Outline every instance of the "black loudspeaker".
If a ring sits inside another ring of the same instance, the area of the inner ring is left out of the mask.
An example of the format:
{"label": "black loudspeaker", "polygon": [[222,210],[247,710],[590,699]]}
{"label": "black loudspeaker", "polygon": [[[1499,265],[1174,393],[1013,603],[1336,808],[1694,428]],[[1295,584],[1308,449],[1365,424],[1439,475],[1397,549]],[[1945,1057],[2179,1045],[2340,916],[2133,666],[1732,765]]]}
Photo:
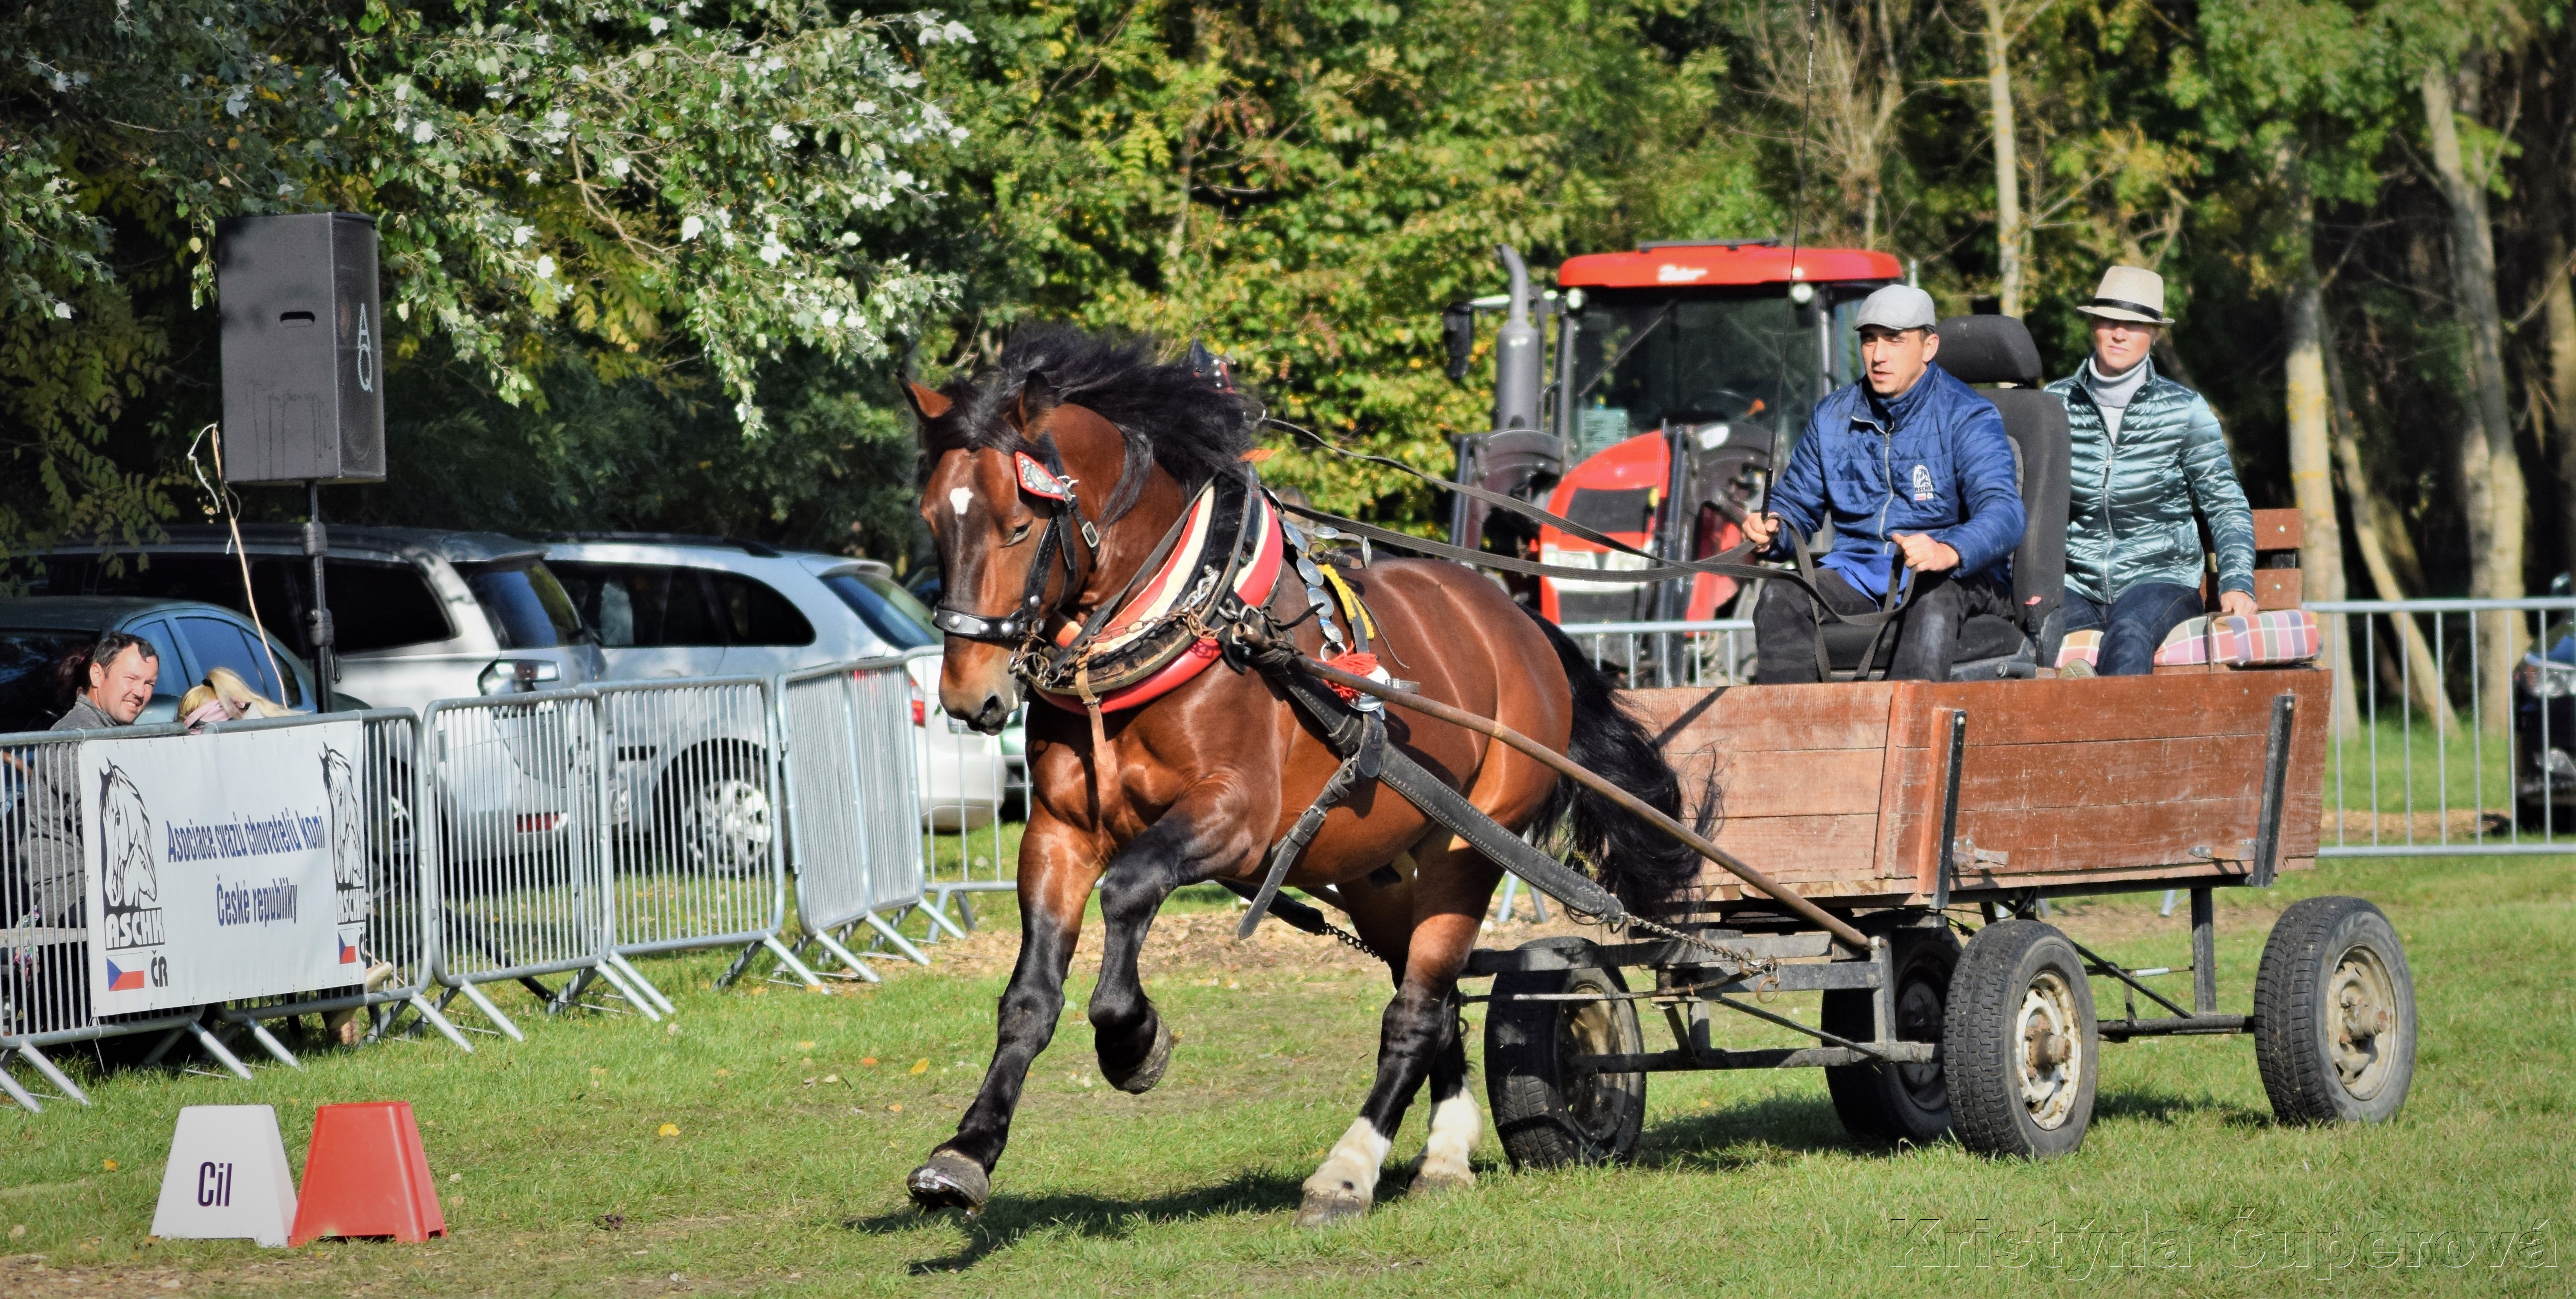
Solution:
{"label": "black loudspeaker", "polygon": [[381,481],[385,476],[381,327],[375,219],[356,213],[233,217],[217,223],[217,275],[223,392],[222,440],[226,478],[236,484]]}

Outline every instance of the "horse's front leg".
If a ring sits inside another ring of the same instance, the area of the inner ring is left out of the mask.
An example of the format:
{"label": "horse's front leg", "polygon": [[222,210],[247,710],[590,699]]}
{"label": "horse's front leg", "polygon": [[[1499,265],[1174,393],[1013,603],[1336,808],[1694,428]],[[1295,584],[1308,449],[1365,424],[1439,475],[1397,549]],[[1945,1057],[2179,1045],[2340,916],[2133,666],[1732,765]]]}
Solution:
{"label": "horse's front leg", "polygon": [[1266,809],[1232,782],[1212,781],[1197,787],[1114,856],[1102,880],[1101,900],[1104,923],[1102,970],[1089,1006],[1102,1078],[1124,1091],[1143,1094],[1158,1082],[1168,1064],[1174,1039],[1142,988],[1137,959],[1155,914],[1174,890],[1187,884],[1248,872],[1264,846],[1254,829],[1275,820],[1275,808]]}
{"label": "horse's front leg", "polygon": [[1085,904],[1098,873],[1096,849],[1089,837],[1041,813],[1032,818],[1022,844],[1018,878],[1023,934],[1017,965],[999,1005],[996,1048],[981,1087],[952,1138],[938,1146],[906,1182],[913,1201],[924,1209],[957,1208],[974,1214],[989,1196],[990,1174],[1004,1148],[1029,1067],[1049,1043],[1062,1010],[1064,981],[1078,938]]}

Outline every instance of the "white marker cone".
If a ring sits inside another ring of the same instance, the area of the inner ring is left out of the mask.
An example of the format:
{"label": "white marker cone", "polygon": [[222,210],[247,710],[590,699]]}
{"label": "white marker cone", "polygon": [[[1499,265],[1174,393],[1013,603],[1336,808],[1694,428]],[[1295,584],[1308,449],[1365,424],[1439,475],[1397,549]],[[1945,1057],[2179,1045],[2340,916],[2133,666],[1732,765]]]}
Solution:
{"label": "white marker cone", "polygon": [[286,1247],[296,1208],[295,1187],[273,1108],[266,1105],[188,1106],[180,1112],[151,1232],[158,1237],[177,1239],[248,1238],[265,1247]]}

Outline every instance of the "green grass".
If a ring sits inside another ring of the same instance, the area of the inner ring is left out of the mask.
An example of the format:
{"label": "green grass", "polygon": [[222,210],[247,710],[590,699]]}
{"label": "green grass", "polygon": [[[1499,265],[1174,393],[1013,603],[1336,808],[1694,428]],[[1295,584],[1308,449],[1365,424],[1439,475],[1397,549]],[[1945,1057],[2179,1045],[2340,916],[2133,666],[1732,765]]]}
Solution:
{"label": "green grass", "polygon": [[[2227,1006],[2244,1008],[2269,915],[2291,895],[2338,891],[2378,900],[2408,944],[2423,1023],[2419,1067],[2405,1113],[2371,1130],[2286,1129],[2272,1124],[2246,1042],[2211,1038],[2107,1047],[2098,1117],[2082,1151],[2052,1164],[1992,1163],[1947,1146],[1892,1153],[1844,1137],[1815,1074],[1655,1076],[1645,1146],[1635,1167],[1514,1175],[1487,1136],[1474,1192],[1412,1202],[1393,1167],[1368,1219],[1319,1235],[1290,1226],[1299,1182],[1350,1119],[1367,1082],[1384,982],[1351,973],[1161,978],[1152,989],[1184,1039],[1162,1088],[1140,1099],[1101,1086],[1079,1011],[1091,974],[1079,972],[1063,1030],[1035,1072],[988,1212],[975,1223],[913,1214],[899,1179],[953,1125],[988,1050],[998,978],[919,973],[849,996],[711,989],[716,957],[646,963],[682,1007],[673,1029],[597,1013],[533,1022],[525,1045],[482,1039],[471,1057],[434,1040],[310,1054],[304,1073],[263,1066],[254,1082],[125,1070],[97,1082],[97,1107],[0,1118],[0,1293],[385,1294],[697,1292],[838,1295],[1274,1292],[1459,1295],[1780,1292],[1822,1294],[2568,1292],[2576,1189],[2576,1005],[2566,974],[2576,929],[2576,881],[2565,858],[2471,862],[2331,864],[2270,894],[2222,893],[2221,985]],[[288,1253],[234,1243],[145,1240],[172,1121],[185,1103],[274,1103],[298,1168],[316,1102],[404,1097],[417,1108],[454,1235],[424,1246],[334,1242]],[[2150,896],[2061,907],[2059,923],[2137,964],[2183,963],[2184,922],[2154,920]],[[1398,1163],[1420,1152],[1420,1106],[1395,1146]],[[991,898],[984,921],[1009,924],[1007,900]]]}

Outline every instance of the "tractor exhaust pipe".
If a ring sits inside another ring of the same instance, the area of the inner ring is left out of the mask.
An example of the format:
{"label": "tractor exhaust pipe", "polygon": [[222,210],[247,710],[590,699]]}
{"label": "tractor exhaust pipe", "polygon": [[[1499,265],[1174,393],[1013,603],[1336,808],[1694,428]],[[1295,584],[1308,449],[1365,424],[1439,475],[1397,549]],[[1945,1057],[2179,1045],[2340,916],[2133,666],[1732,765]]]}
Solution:
{"label": "tractor exhaust pipe", "polygon": [[1541,330],[1532,322],[1533,298],[1528,270],[1520,254],[1508,245],[1497,247],[1497,254],[1510,275],[1508,318],[1498,332],[1496,347],[1496,395],[1493,429],[1540,431],[1543,355]]}

